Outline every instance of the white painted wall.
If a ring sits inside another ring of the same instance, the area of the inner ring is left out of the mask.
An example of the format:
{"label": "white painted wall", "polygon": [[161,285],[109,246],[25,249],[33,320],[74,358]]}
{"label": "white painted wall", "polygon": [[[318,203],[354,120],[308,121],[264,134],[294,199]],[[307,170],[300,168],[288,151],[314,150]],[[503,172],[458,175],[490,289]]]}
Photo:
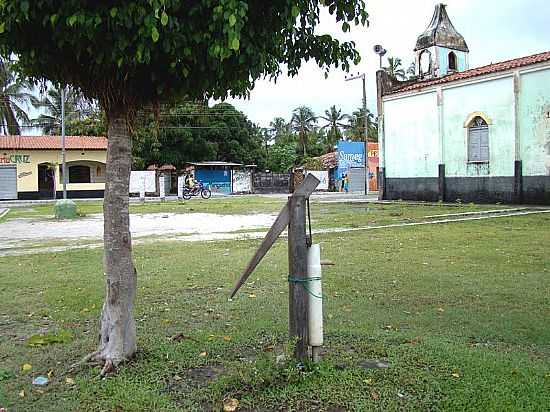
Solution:
{"label": "white painted wall", "polygon": [[131,171],[130,180],[130,188],[129,193],[156,192],[156,186],[155,177],[156,175],[154,171]]}
{"label": "white painted wall", "polygon": [[385,149],[386,178],[425,177],[437,177],[439,160],[437,95],[435,91],[428,93],[388,100],[384,103]]}
{"label": "white painted wall", "polygon": [[443,153],[446,176],[451,177],[460,177],[473,176],[476,169],[468,165],[467,144],[468,130],[463,126],[470,115],[475,112],[482,112],[491,119],[492,123],[489,127],[489,146],[490,158],[488,172],[488,176],[514,176],[515,147],[514,126],[514,106],[513,77],[499,79],[483,82],[466,84],[459,87],[443,89],[443,133],[444,149]]}

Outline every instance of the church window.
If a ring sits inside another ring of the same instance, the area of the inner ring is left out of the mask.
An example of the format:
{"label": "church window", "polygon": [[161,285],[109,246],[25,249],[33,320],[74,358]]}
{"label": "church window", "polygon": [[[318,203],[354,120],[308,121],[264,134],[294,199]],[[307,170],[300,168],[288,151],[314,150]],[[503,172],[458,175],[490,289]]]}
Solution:
{"label": "church window", "polygon": [[449,70],[452,71],[456,71],[458,70],[457,61],[457,57],[455,53],[454,52],[450,52],[448,56],[448,60]]}
{"label": "church window", "polygon": [[431,64],[431,55],[430,51],[426,50],[425,50],[421,52],[419,59],[420,73],[421,75],[425,75],[430,73],[432,69]]}
{"label": "church window", "polygon": [[468,128],[468,162],[489,162],[489,127],[486,121],[481,116],[476,116],[473,120]]}

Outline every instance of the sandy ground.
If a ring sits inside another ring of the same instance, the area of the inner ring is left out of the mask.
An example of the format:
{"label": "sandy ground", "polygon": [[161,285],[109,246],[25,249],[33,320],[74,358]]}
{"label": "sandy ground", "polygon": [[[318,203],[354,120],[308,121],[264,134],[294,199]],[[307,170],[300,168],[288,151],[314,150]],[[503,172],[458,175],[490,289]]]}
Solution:
{"label": "sandy ground", "polygon": [[[172,236],[178,234],[204,234],[227,233],[242,230],[265,228],[271,226],[276,216],[269,214],[237,215],[224,215],[201,213],[180,214],[170,213],[156,213],[152,214],[131,214],[130,219],[130,228],[133,238],[156,236]],[[34,243],[55,240],[79,239],[88,240],[102,239],[103,233],[103,214],[89,215],[82,219],[57,221],[53,219],[47,219],[21,218],[10,220],[0,225],[0,250],[30,241]]]}
{"label": "sandy ground", "polygon": [[[274,222],[275,216],[266,214],[225,216],[213,214],[154,214],[150,215],[132,215],[131,224],[135,245],[161,241],[179,241],[188,242],[255,239],[266,237],[266,228]],[[0,226],[0,256],[13,256],[37,253],[50,253],[76,249],[104,247],[97,237],[82,237],[77,234],[90,233],[90,228],[101,234],[101,216],[86,219],[87,223],[94,222],[90,227],[84,227],[83,220],[75,221],[64,221],[62,225],[55,221],[41,221],[30,219],[16,219],[8,223],[12,223],[11,229],[21,229],[23,224],[30,226],[35,237],[31,238],[22,236],[16,239],[3,230],[8,226],[6,222]],[[313,234],[332,233],[340,233],[416,226],[431,225],[504,218],[529,215],[550,213],[550,209],[529,210],[525,209],[511,209],[427,216],[424,221],[352,228],[336,228],[314,229]],[[66,224],[68,228],[73,228],[70,232],[73,236],[89,242],[66,244],[70,240],[66,232],[61,232],[60,227]],[[53,230],[61,244],[57,245],[48,244],[51,233],[44,234],[52,224],[57,227]],[[248,228],[251,232],[242,233],[234,232]],[[180,226],[175,226],[178,221]]]}

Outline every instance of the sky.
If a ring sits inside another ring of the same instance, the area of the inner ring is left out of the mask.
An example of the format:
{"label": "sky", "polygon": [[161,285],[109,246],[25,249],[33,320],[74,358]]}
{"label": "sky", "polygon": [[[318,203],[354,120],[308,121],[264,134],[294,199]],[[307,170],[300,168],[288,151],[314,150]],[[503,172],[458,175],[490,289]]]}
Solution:
{"label": "sky", "polygon": [[[470,68],[542,52],[550,51],[550,0],[446,0],[447,11],[455,27],[465,38],[470,50]],[[431,19],[436,4],[440,2],[435,0],[366,0],[370,23],[368,27],[359,26],[353,27],[350,33],[342,33],[339,26],[328,12],[323,12],[318,32],[330,34],[342,41],[354,40],[362,59],[360,64],[351,68],[350,72],[367,72],[367,103],[370,110],[376,113],[376,94],[375,73],[379,66],[379,57],[373,53],[373,45],[380,44],[388,51],[386,57],[401,57],[405,70],[414,59],[414,49],[417,37],[425,30]],[[249,99],[228,99],[227,101],[242,111],[255,123],[266,128],[274,117],[282,117],[289,121],[294,108],[303,105],[311,107],[317,115],[321,115],[332,105],[342,109],[344,113],[351,113],[362,105],[361,80],[347,82],[343,79],[346,73],[338,69],[332,69],[328,79],[324,79],[324,72],[311,63],[302,66],[299,75],[293,78],[282,76],[275,83],[264,80],[258,81]]]}

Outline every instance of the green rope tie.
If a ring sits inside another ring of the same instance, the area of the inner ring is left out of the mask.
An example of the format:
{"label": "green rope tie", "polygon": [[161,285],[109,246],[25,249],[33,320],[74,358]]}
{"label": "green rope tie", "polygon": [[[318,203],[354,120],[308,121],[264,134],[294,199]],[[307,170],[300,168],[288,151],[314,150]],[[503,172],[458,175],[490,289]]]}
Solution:
{"label": "green rope tie", "polygon": [[322,295],[317,295],[311,291],[312,290],[308,287],[308,283],[314,281],[320,281],[321,277],[298,278],[294,277],[293,277],[289,275],[288,278],[288,282],[299,284],[301,284],[309,295],[316,298],[320,299],[324,299]]}

